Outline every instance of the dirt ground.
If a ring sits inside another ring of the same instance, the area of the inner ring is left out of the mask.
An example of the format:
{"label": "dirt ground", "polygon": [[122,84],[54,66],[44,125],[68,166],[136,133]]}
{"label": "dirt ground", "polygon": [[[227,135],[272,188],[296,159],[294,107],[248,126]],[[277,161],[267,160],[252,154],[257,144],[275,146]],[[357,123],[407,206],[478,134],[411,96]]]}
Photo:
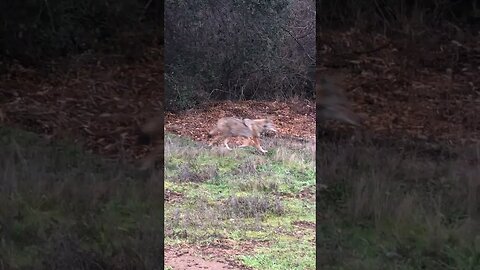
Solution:
{"label": "dirt ground", "polygon": [[224,244],[207,247],[196,247],[188,246],[171,248],[165,247],[165,266],[169,266],[176,270],[199,269],[204,269],[221,270],[225,269],[246,270],[251,268],[243,266],[236,262],[233,257],[241,254],[245,252],[251,252],[256,245],[253,243],[244,244],[241,248],[231,248],[229,243],[222,243]]}

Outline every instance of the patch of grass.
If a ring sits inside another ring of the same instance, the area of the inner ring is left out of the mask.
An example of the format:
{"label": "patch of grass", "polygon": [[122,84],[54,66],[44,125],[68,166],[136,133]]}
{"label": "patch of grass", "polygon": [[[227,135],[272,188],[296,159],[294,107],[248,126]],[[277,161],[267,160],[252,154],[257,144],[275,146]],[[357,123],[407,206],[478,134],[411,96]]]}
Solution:
{"label": "patch of grass", "polygon": [[[228,239],[235,242],[235,247],[261,240],[263,244],[251,252],[265,257],[247,257],[237,259],[257,269],[315,269],[315,256],[314,237],[314,228],[294,227],[294,223],[315,222],[315,201],[296,195],[306,188],[315,189],[315,170],[312,154],[300,146],[289,148],[288,142],[274,146],[267,146],[269,153],[265,155],[258,154],[255,150],[247,148],[226,151],[220,147],[209,148],[198,144],[186,143],[184,139],[171,134],[166,134],[165,161],[168,165],[165,170],[165,186],[173,191],[182,193],[182,201],[165,202],[166,245],[188,244],[211,244],[221,239]],[[296,245],[299,249],[294,251],[302,255],[293,259],[286,256]],[[190,177],[194,173],[203,175],[202,181],[196,181],[197,177]],[[282,265],[287,268],[269,268],[270,265]],[[269,261],[269,263],[252,263],[260,260]],[[190,173],[181,173],[187,166]]]}
{"label": "patch of grass", "polygon": [[284,211],[283,203],[277,198],[275,200],[271,200],[270,201],[268,197],[264,197],[260,195],[251,195],[249,196],[233,196],[224,201],[222,207],[224,213],[227,217],[234,218],[239,218],[258,217],[269,213],[277,215],[281,215]]}
{"label": "patch of grass", "polygon": [[282,239],[267,247],[258,248],[254,255],[241,256],[243,263],[248,266],[258,269],[269,269],[276,270],[293,269],[291,270],[315,269],[315,249],[311,248],[313,239],[309,239],[306,237],[298,239],[294,238]]}
{"label": "patch of grass", "polygon": [[253,175],[251,176],[246,176],[243,178],[237,179],[233,179],[230,181],[235,181],[236,186],[238,187],[239,191],[247,192],[248,191],[269,193],[273,193],[278,192],[280,183],[277,179],[264,178],[263,181],[258,181],[258,179]]}
{"label": "patch of grass", "polygon": [[478,155],[467,155],[461,151],[449,158],[440,159],[436,156],[422,156],[413,150],[398,151],[393,147],[369,145],[349,146],[321,144],[317,160],[319,168],[319,177],[327,188],[319,191],[319,200],[317,208],[321,209],[318,236],[318,255],[321,269],[479,269],[480,261],[480,209],[477,205],[480,201],[480,167]]}
{"label": "patch of grass", "polygon": [[162,188],[161,181],[138,174],[135,169],[125,164],[116,164],[102,159],[94,155],[86,154],[81,148],[73,146],[67,142],[51,143],[38,137],[34,134],[12,129],[0,128],[0,146],[2,150],[0,157],[0,189],[3,193],[0,197],[1,242],[0,249],[0,264],[9,269],[63,269],[67,268],[98,269],[161,269],[159,258],[162,242],[160,235],[163,230],[161,220],[163,199],[154,191]]}

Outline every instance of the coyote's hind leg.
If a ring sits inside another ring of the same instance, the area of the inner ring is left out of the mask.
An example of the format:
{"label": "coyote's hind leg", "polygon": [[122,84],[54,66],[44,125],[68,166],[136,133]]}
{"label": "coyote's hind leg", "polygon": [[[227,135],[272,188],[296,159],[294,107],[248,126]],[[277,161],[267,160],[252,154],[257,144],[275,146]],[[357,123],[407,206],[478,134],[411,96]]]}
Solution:
{"label": "coyote's hind leg", "polygon": [[239,147],[239,148],[243,148],[251,145],[252,141],[251,138],[244,138],[243,144],[240,146]]}

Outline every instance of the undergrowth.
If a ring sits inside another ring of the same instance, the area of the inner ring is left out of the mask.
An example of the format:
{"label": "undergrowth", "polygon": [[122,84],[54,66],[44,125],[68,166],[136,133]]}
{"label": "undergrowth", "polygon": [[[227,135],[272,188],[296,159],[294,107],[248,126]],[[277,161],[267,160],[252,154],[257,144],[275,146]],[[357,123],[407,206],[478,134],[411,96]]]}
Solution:
{"label": "undergrowth", "polygon": [[480,263],[480,180],[479,147],[474,146],[459,150],[446,157],[422,155],[414,150],[399,151],[394,147],[371,144],[358,146],[335,145],[324,143],[319,145],[319,155],[317,156],[318,176],[323,186],[318,195],[318,240],[317,255],[322,269],[479,269]]}
{"label": "undergrowth", "polygon": [[141,175],[135,169],[123,164],[112,163],[94,155],[87,154],[78,147],[73,146],[67,142],[51,143],[33,134],[17,130],[0,128],[0,191],[0,264],[3,269],[163,269],[161,258],[163,227],[161,223],[163,201],[158,192],[162,186],[158,178]]}

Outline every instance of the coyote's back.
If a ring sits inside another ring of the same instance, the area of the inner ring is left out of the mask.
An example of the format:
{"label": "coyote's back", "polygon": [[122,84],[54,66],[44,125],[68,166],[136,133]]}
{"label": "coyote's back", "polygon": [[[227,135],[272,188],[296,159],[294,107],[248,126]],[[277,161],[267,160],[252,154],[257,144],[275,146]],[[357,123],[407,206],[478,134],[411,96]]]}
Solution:
{"label": "coyote's back", "polygon": [[225,118],[220,118],[217,122],[216,126],[209,132],[209,137],[210,137],[216,134],[221,134],[226,137],[233,137],[237,136],[246,137],[252,137],[253,135],[251,130],[245,125],[243,120],[231,117],[223,117]]}
{"label": "coyote's back", "polygon": [[209,133],[209,137],[212,137],[212,135],[216,135],[209,144],[211,146],[215,143],[223,139],[223,143],[227,149],[232,150],[228,145],[229,138],[234,137],[244,137],[244,143],[239,147],[245,147],[251,145],[256,147],[261,152],[265,153],[268,152],[261,147],[259,138],[262,131],[271,131],[276,132],[273,122],[269,118],[259,119],[241,119],[230,117],[223,117],[218,120],[216,125]]}

